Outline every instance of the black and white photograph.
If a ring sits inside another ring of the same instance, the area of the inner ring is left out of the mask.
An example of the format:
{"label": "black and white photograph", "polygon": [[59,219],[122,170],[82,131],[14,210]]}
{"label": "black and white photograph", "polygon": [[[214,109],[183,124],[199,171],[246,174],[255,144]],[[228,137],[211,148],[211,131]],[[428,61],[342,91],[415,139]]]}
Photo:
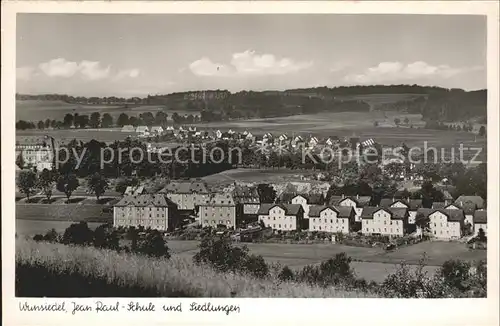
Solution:
{"label": "black and white photograph", "polygon": [[[192,304],[163,306],[164,311],[223,311],[222,315],[238,314],[243,308],[237,298],[342,298],[429,299],[488,298],[488,273],[496,273],[487,260],[491,236],[497,239],[498,201],[498,179],[494,189],[487,187],[492,165],[498,170],[498,148],[489,146],[491,134],[498,147],[498,121],[491,122],[491,102],[488,74],[488,16],[483,14],[297,13],[88,13],[72,12],[19,12],[15,19],[15,110],[11,114],[15,145],[2,139],[2,153],[10,151],[16,174],[1,177],[15,179],[15,189],[2,187],[16,202],[1,202],[12,207],[15,228],[14,295],[19,298],[198,298]],[[88,311],[147,311],[151,308],[125,300],[123,306],[65,304],[68,315]],[[15,307],[21,312],[44,310],[27,300]],[[228,298],[223,305],[208,302],[207,298]]]}

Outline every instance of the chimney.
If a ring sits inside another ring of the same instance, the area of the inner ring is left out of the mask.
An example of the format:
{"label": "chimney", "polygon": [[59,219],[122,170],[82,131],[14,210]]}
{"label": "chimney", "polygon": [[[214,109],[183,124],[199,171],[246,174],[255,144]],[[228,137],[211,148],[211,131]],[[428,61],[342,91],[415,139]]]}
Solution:
{"label": "chimney", "polygon": [[358,195],[357,193],[356,198],[359,199],[359,194]]}
{"label": "chimney", "polygon": [[395,202],[395,197],[392,197],[392,202]]}
{"label": "chimney", "polygon": [[460,206],[463,207],[463,201],[460,201]]}
{"label": "chimney", "polygon": [[343,195],[342,193],[342,199],[346,198],[345,197],[344,193]]}

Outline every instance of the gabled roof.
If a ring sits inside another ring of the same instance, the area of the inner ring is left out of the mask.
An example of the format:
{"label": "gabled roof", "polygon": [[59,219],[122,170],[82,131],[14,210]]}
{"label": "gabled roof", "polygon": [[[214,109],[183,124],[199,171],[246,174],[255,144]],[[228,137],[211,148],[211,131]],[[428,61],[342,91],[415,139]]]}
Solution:
{"label": "gabled roof", "polygon": [[476,223],[486,224],[487,222],[487,211],[485,210],[476,210],[473,217],[473,222]]}
{"label": "gabled roof", "polygon": [[309,217],[319,217],[321,212],[324,210],[329,209],[330,209],[339,213],[338,209],[334,207],[323,205],[313,205],[309,207]]}
{"label": "gabled roof", "polygon": [[148,194],[143,195],[129,195],[125,196],[117,203],[113,206],[121,207],[130,205],[133,206],[145,207],[148,206],[159,206],[161,207],[166,206],[171,207],[177,205],[165,196],[161,194],[153,194],[155,195]]}
{"label": "gabled roof", "polygon": [[395,201],[390,205],[396,204],[394,203],[400,202],[407,206],[410,210],[417,210],[417,209],[422,207],[422,199],[412,199],[404,200],[400,199]]}
{"label": "gabled roof", "polygon": [[260,203],[260,200],[257,189],[256,187],[240,186],[236,186],[233,191],[233,196],[236,202],[239,203],[245,204],[246,203]]}
{"label": "gabled roof", "polygon": [[341,218],[349,218],[353,216],[354,216],[355,213],[353,208],[349,206],[335,206],[335,207],[339,213],[338,217],[339,216]]}
{"label": "gabled roof", "polygon": [[151,129],[152,132],[156,132],[163,131],[163,127],[161,126],[152,126]]}
{"label": "gabled roof", "polygon": [[329,205],[337,206],[343,198],[342,196],[331,196],[329,201]]}
{"label": "gabled roof", "polygon": [[482,209],[485,208],[484,204],[485,206],[484,200],[482,197],[478,196],[469,196],[461,195],[463,196],[459,196],[455,201],[456,204],[460,205],[464,205],[469,202],[474,203],[478,209]]}
{"label": "gabled roof", "polygon": [[435,214],[433,213],[439,212],[447,216],[447,220],[450,221],[462,221],[465,219],[465,215],[463,210],[459,209],[441,209],[437,210],[435,210],[429,215]]}
{"label": "gabled roof", "polygon": [[432,207],[434,209],[443,209],[447,206],[445,202],[433,202]]}
{"label": "gabled roof", "polygon": [[277,204],[261,203],[259,209],[257,213],[259,215],[266,215],[268,214],[270,209],[276,205]]}
{"label": "gabled roof", "polygon": [[387,212],[391,215],[391,219],[404,219],[408,217],[408,210],[405,208],[395,208],[389,207],[391,208],[375,207],[370,206],[368,207],[364,207],[363,209],[362,216],[361,214],[362,219],[373,219],[373,214],[380,210],[383,210]]}
{"label": "gabled roof", "polygon": [[364,207],[362,211],[361,218],[364,219],[368,218],[369,219],[373,218],[373,213],[374,213],[379,210],[384,208],[379,207],[367,206],[368,207]]}
{"label": "gabled roof", "polygon": [[191,181],[188,180],[184,181],[173,181],[166,185],[159,193],[173,193],[184,194],[195,193],[208,194],[207,185],[202,181]]}
{"label": "gabled roof", "polygon": [[301,205],[299,204],[261,204],[257,214],[260,215],[268,215],[270,210],[275,207],[277,206],[284,210],[285,211],[285,215],[298,215],[301,210],[303,210]]}
{"label": "gabled roof", "polygon": [[146,126],[139,126],[136,128],[136,132],[145,132],[149,130],[150,129]]}
{"label": "gabled roof", "polygon": [[418,210],[417,208],[417,212],[416,216],[417,218],[422,217],[426,218],[432,213],[436,210],[435,209],[427,208],[419,208]]}
{"label": "gabled roof", "polygon": [[394,202],[392,199],[388,198],[384,198],[382,199],[381,200],[379,206],[382,207],[386,208],[391,206]]}
{"label": "gabled roof", "polygon": [[452,205],[458,208],[463,210],[465,214],[470,215],[474,214],[474,213],[477,209],[477,207],[475,203],[470,202],[466,202],[462,205],[460,205],[456,203],[446,206],[445,209]]}
{"label": "gabled roof", "polygon": [[349,199],[355,202],[358,208],[359,207],[363,207],[369,204],[371,200],[371,197],[369,196],[348,196],[338,202],[340,203],[347,199]]}
{"label": "gabled roof", "polygon": [[397,208],[391,207],[388,209],[391,214],[391,218],[394,219],[404,219],[408,217],[408,209],[406,208]]}
{"label": "gabled roof", "polygon": [[204,203],[199,206],[235,206],[235,202],[234,199],[230,193],[212,193],[209,198],[207,203]]}
{"label": "gabled roof", "polygon": [[323,205],[324,203],[324,198],[323,194],[319,193],[313,193],[309,194],[303,193],[293,193],[283,192],[280,197],[280,201],[283,203],[290,203],[295,197],[300,196],[306,199],[307,200],[307,204],[312,205]]}

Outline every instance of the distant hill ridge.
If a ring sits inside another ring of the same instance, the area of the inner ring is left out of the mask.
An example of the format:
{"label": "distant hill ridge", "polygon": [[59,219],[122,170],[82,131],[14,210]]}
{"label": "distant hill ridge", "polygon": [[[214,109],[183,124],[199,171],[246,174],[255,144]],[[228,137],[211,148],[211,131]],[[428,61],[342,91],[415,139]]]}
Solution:
{"label": "distant hill ridge", "polygon": [[179,110],[196,111],[204,111],[209,115],[214,115],[214,120],[219,120],[221,116],[234,119],[243,118],[266,117],[273,117],[329,111],[334,112],[343,112],[347,111],[366,112],[372,110],[388,110],[405,111],[411,113],[421,113],[424,120],[438,120],[449,121],[464,120],[473,117],[486,116],[487,90],[466,91],[461,89],[449,89],[438,87],[411,85],[374,85],[370,86],[343,86],[330,88],[326,87],[291,89],[283,91],[241,91],[232,93],[227,90],[210,90],[179,92],[162,95],[149,95],[143,98],[137,97],[128,98],[114,97],[86,97],[55,94],[32,95],[16,94],[16,100],[57,100],[73,104],[114,105],[156,105]]}

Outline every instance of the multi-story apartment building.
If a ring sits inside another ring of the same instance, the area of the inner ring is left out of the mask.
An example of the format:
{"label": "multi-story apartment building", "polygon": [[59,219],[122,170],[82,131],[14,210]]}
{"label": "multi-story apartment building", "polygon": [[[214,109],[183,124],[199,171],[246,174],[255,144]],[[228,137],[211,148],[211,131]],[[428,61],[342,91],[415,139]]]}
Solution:
{"label": "multi-story apartment building", "polygon": [[55,141],[53,137],[47,136],[24,136],[22,137],[16,137],[16,141],[15,152],[16,158],[21,156],[24,166],[20,168],[36,168],[38,172],[45,169],[52,170],[53,166],[56,148],[55,147]]}
{"label": "multi-story apartment building", "polygon": [[259,220],[263,222],[266,227],[270,227],[275,230],[291,231],[294,230],[301,230],[303,225],[304,213],[302,206],[298,204],[262,204],[258,212]]}
{"label": "multi-story apartment building", "polygon": [[390,207],[395,208],[404,208],[408,209],[409,217],[409,224],[414,226],[418,209],[423,207],[422,204],[422,199],[391,199],[385,198],[381,200],[379,207],[390,208]]}
{"label": "multi-story apartment building", "polygon": [[398,236],[402,236],[408,233],[408,220],[409,216],[407,208],[398,208],[368,207],[364,207],[361,222],[362,226],[361,230],[363,234],[370,235],[379,234],[377,235]]}
{"label": "multi-story apartment building", "polygon": [[202,227],[209,226],[215,227],[222,224],[228,228],[235,228],[237,225],[237,219],[240,214],[240,212],[231,194],[229,193],[212,193],[206,202],[199,205],[199,210],[198,214],[200,223]]}
{"label": "multi-story apartment building", "polygon": [[463,211],[465,215],[465,221],[464,219],[465,224],[469,226],[471,228],[473,228],[474,223],[473,219],[475,211],[478,209],[477,204],[469,201],[467,202],[456,202],[448,205],[443,209],[458,210],[463,210]]}
{"label": "multi-story apartment building", "polygon": [[370,196],[364,196],[348,197],[342,196],[340,200],[334,200],[333,204],[331,199],[330,203],[331,205],[338,206],[342,206],[353,207],[353,208],[355,212],[355,220],[358,224],[359,223],[361,222],[361,217],[363,210],[364,207],[369,205],[371,198]]}
{"label": "multi-story apartment building", "polygon": [[254,215],[256,216],[260,207],[260,198],[257,191],[257,187],[237,186],[233,189],[233,197],[236,203],[242,206],[242,210],[243,214],[248,215]]}
{"label": "multi-story apartment building", "polygon": [[351,231],[355,215],[353,208],[348,206],[342,207],[337,207],[321,205],[311,205],[309,212],[309,231],[321,231],[335,233],[339,232],[342,233],[348,233]]}
{"label": "multi-story apartment building", "polygon": [[317,193],[307,194],[287,193],[283,193],[280,197],[280,202],[288,204],[296,204],[301,205],[304,211],[304,217],[305,219],[309,218],[309,207],[312,205],[323,205],[325,200],[323,194]]}
{"label": "multi-story apartment building", "polygon": [[485,210],[476,210],[474,214],[474,222],[473,220],[474,226],[474,234],[477,235],[479,234],[479,230],[482,229],[484,232],[486,236],[487,234],[487,211]]}
{"label": "multi-story apartment building", "polygon": [[185,180],[181,181],[173,181],[166,185],[159,193],[163,193],[167,195],[168,198],[178,205],[178,210],[190,210],[194,211],[197,207],[208,202],[209,198],[209,193],[207,185],[203,182],[198,180]]}
{"label": "multi-story apartment building", "polygon": [[457,239],[461,238],[463,234],[463,230],[465,223],[465,215],[463,210],[459,209],[440,209],[433,212],[429,214],[429,226],[432,236],[439,239]]}
{"label": "multi-story apartment building", "polygon": [[115,227],[124,226],[122,227],[138,226],[165,231],[174,228],[177,224],[177,206],[163,194],[147,194],[145,195],[128,195],[123,197],[119,202],[114,205],[113,214],[113,223]]}

